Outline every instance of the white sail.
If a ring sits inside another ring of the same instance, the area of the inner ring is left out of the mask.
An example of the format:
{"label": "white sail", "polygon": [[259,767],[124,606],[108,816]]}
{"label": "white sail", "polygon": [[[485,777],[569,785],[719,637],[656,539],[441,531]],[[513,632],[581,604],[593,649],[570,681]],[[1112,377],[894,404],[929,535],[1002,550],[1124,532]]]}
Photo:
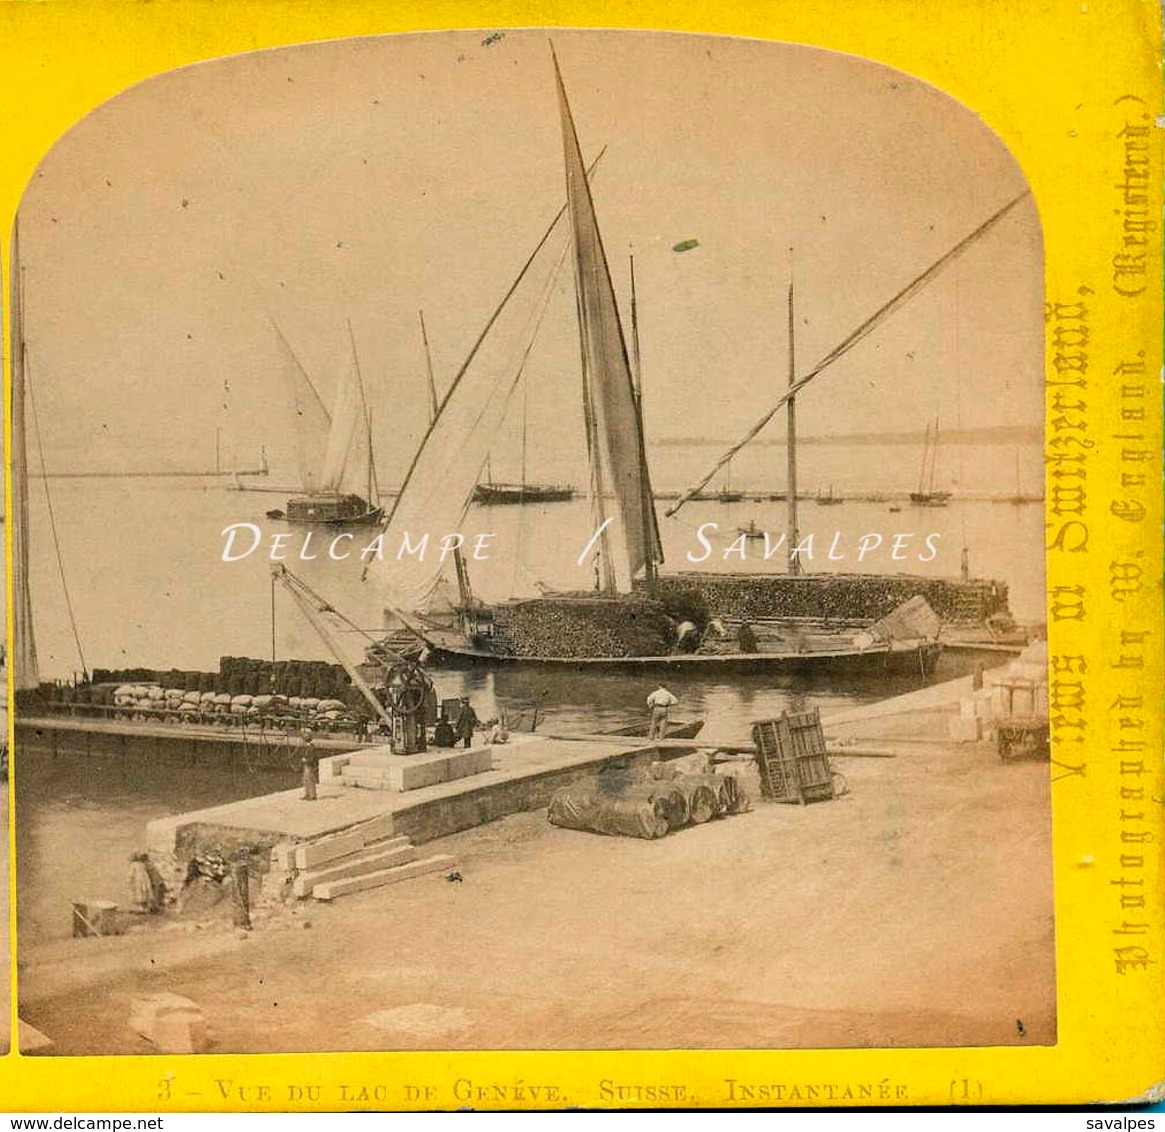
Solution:
{"label": "white sail", "polygon": [[331,423],[317,488],[319,492],[367,495],[370,478],[370,446],[368,409],[354,351],[349,363],[339,383],[331,416]]}
{"label": "white sail", "polygon": [[[506,415],[506,411],[566,254],[569,232],[564,209],[552,224],[488,323],[444,397],[413,462],[385,524],[383,542],[383,570],[392,603],[401,610],[427,609],[443,568],[452,560],[448,553],[441,562],[440,538],[462,530],[463,520],[488,455]],[[423,554],[415,549],[427,534],[429,539]]]}
{"label": "white sail", "polygon": [[662,561],[659,535],[644,453],[642,430],[625,340],[579,143],[556,58],[554,62],[563,134],[568,205],[574,240],[576,290],[588,408],[594,416],[599,451],[589,455],[602,461],[602,471],[594,478],[599,487],[610,485],[618,502],[629,576],[634,576],[652,562]]}
{"label": "white sail", "polygon": [[14,234],[10,266],[11,280],[10,346],[11,350],[11,453],[13,512],[10,517],[12,545],[14,654],[11,661],[15,688],[18,692],[39,687],[38,661],[32,617],[29,562],[29,482],[26,446],[25,413],[26,385],[22,287],[18,227]]}
{"label": "white sail", "polygon": [[312,494],[321,490],[321,474],[329,441],[331,418],[310,378],[277,326],[275,330],[279,352],[281,373],[288,392],[292,421],[292,430],[296,443],[301,485],[305,493]]}

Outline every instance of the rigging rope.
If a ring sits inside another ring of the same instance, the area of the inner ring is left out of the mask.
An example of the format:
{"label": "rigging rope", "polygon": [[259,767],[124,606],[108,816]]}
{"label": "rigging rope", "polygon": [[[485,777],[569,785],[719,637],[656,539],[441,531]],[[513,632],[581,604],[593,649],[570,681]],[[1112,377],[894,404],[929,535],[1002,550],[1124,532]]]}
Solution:
{"label": "rigging rope", "polygon": [[32,411],[33,421],[37,439],[38,454],[52,539],[67,612],[83,674],[87,681],[89,673],[85,659],[65,573],[49,483],[45,453],[34,389],[30,377],[30,369],[28,365],[27,348],[25,348],[24,380]]}

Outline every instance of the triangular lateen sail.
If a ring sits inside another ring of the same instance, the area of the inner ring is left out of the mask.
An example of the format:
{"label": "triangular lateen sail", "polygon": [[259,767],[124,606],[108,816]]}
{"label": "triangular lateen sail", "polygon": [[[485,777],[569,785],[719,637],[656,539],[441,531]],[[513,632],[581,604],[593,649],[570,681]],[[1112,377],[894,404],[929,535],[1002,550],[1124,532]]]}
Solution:
{"label": "triangular lateen sail", "polygon": [[363,495],[368,492],[370,451],[368,410],[360,378],[354,346],[352,355],[337,387],[326,448],[317,488],[319,492]]}
{"label": "triangular lateen sail", "polygon": [[[442,557],[439,541],[445,535],[459,532],[491,446],[494,442],[568,250],[568,230],[565,209],[559,213],[488,322],[467,359],[449,387],[411,465],[385,524],[383,569],[392,602],[397,609],[416,610],[427,608],[443,566],[449,566],[451,546]],[[423,553],[416,549],[427,534],[430,540]]]}
{"label": "triangular lateen sail", "polygon": [[279,352],[281,375],[288,393],[302,489],[307,495],[321,491],[321,476],[328,447],[331,424],[331,417],[310,378],[279,328],[273,323]]}
{"label": "triangular lateen sail", "polygon": [[561,74],[555,57],[555,72],[563,134],[568,206],[574,238],[575,268],[580,329],[587,387],[585,395],[588,410],[593,416],[599,451],[590,455],[603,461],[604,474],[597,477],[599,484],[607,483],[616,495],[623,532],[629,575],[634,576],[652,562],[662,561],[659,534],[643,450],[641,426],[626,345],[608,265],[595,214],[591,192]]}

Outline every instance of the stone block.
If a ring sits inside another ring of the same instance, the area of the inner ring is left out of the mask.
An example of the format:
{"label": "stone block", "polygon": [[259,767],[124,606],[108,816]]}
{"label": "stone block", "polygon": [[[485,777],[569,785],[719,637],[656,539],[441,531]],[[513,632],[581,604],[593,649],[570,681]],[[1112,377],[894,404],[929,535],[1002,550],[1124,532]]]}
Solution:
{"label": "stone block", "polygon": [[340,754],[319,760],[319,777],[321,783],[334,781],[340,778],[344,769],[349,763],[352,757],[350,754]]}
{"label": "stone block", "polygon": [[354,827],[350,832],[359,832],[363,838],[365,845],[371,845],[393,835],[393,817],[391,813],[385,813]]}
{"label": "stone block", "polygon": [[960,715],[965,718],[975,718],[977,705],[978,701],[973,697],[964,697],[960,702]]}
{"label": "stone block", "polygon": [[201,1053],[210,1047],[209,1031],[203,1011],[190,999],[168,992],[136,997],[131,1000],[129,1027],[166,1053]]}
{"label": "stone block", "polygon": [[399,844],[389,842],[387,848],[367,849],[353,856],[320,869],[301,873],[294,881],[293,892],[296,897],[303,898],[310,896],[317,885],[345,878],[367,874],[408,863],[416,859],[417,850],[402,837]]}
{"label": "stone block", "polygon": [[367,766],[374,765],[378,766],[389,760],[398,759],[405,756],[394,755],[391,746],[381,745],[366,748],[350,752],[343,756],[347,761],[346,765],[353,766]]}
{"label": "stone block", "polygon": [[341,781],[344,786],[348,787],[378,790],[390,790],[391,786],[385,774],[377,771],[362,772],[348,768]]}
{"label": "stone block", "polygon": [[315,899],[327,901],[344,895],[400,882],[423,874],[452,869],[456,863],[453,857],[446,855],[439,855],[363,875],[327,882],[316,886],[312,894]]}
{"label": "stone block", "polygon": [[363,837],[358,833],[346,832],[322,838],[309,843],[297,845],[295,849],[294,861],[295,867],[301,871],[319,866],[336,859],[357,852],[364,847]]}
{"label": "stone block", "polygon": [[448,779],[448,764],[444,758],[432,760],[414,757],[404,759],[389,768],[386,775],[386,788],[400,792],[404,792],[437,784]]}
{"label": "stone block", "polygon": [[290,871],[294,866],[295,843],[290,842],[281,842],[272,847],[270,858],[272,871]]}
{"label": "stone block", "polygon": [[951,718],[949,724],[949,738],[956,742],[978,742],[981,736],[981,727],[980,720],[976,717],[961,716]]}

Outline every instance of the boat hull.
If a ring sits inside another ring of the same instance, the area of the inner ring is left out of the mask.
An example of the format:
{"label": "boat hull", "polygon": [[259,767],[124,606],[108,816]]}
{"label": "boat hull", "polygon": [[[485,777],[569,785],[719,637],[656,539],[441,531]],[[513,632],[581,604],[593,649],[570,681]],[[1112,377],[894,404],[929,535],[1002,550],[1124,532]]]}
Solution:
{"label": "boat hull", "polygon": [[359,525],[376,525],[384,520],[384,512],[382,508],[370,504],[361,497],[353,495],[335,496],[312,496],[296,497],[289,500],[282,517],[285,522],[300,525],[346,526]]}
{"label": "boat hull", "polygon": [[810,679],[837,676],[853,678],[874,678],[893,675],[929,676],[942,650],[941,642],[928,641],[918,645],[889,648],[847,649],[801,653],[771,653],[677,654],[631,657],[557,657],[505,655],[426,637],[430,655],[425,663],[450,667],[483,666],[506,667],[533,666],[591,671],[667,672],[697,676],[719,674],[777,674]]}
{"label": "boat hull", "polygon": [[[703,719],[693,721],[667,721],[664,738],[671,740],[678,739],[694,739],[702,729],[704,724]],[[629,725],[604,732],[610,735],[633,737],[647,737],[649,729],[649,723],[645,722]]]}
{"label": "boat hull", "polygon": [[473,502],[484,505],[505,505],[569,501],[574,498],[574,488],[567,486],[480,484],[473,489]]}

